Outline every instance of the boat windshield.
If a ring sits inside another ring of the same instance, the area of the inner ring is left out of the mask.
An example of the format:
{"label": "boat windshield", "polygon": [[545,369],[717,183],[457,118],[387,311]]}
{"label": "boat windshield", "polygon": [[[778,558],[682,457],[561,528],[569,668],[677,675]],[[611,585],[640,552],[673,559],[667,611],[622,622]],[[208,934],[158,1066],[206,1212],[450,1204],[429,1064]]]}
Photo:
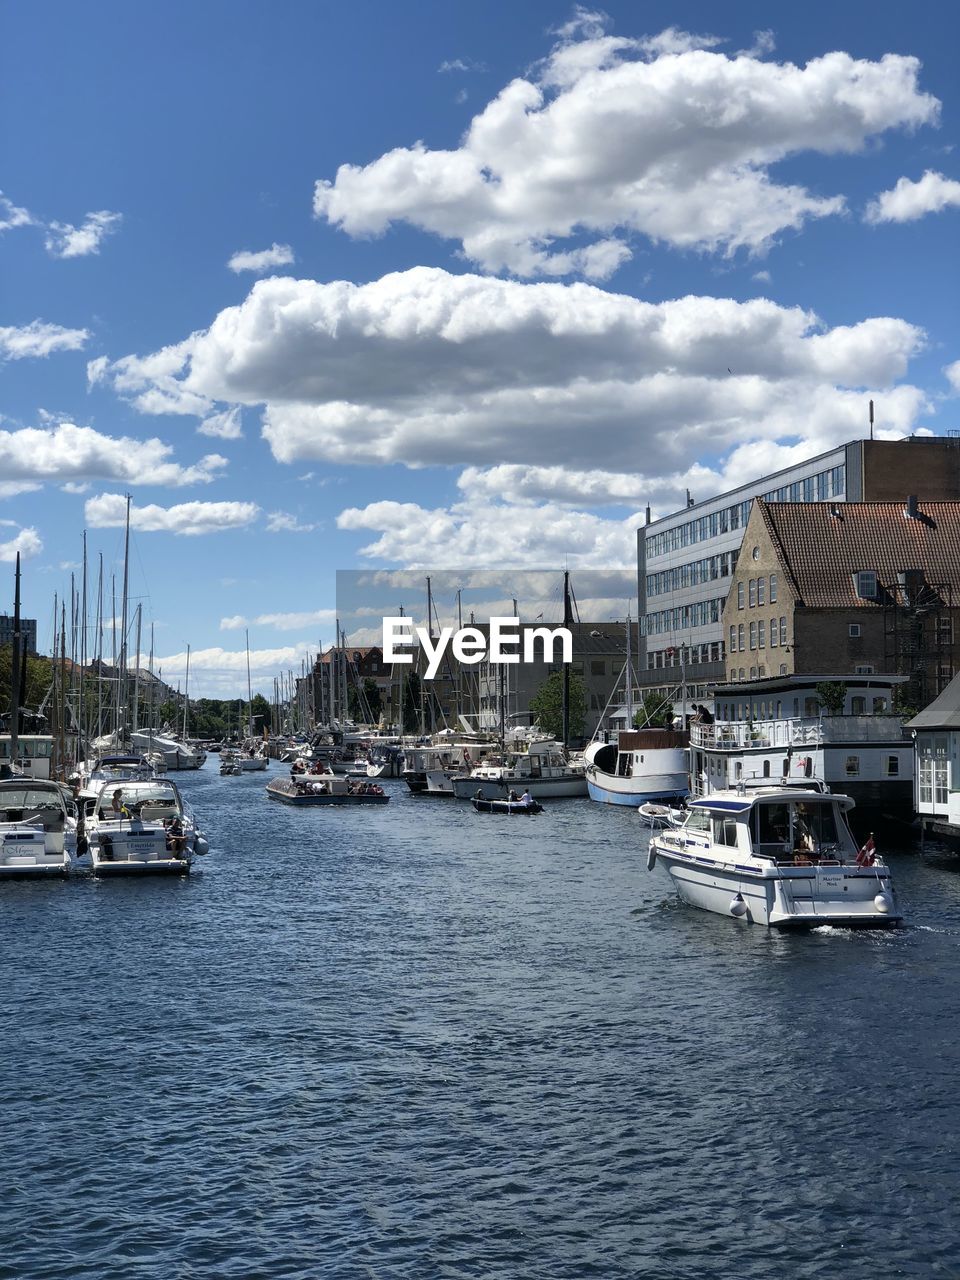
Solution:
{"label": "boat windshield", "polygon": [[58,792],[26,786],[6,788],[0,794],[0,820],[11,821],[10,813],[35,812],[42,809],[62,810],[64,804]]}
{"label": "boat windshield", "polygon": [[835,808],[832,802],[807,801],[765,801],[757,804],[752,815],[751,830],[754,852],[760,856],[792,859],[806,856],[837,855],[841,845],[841,836],[838,830]]}

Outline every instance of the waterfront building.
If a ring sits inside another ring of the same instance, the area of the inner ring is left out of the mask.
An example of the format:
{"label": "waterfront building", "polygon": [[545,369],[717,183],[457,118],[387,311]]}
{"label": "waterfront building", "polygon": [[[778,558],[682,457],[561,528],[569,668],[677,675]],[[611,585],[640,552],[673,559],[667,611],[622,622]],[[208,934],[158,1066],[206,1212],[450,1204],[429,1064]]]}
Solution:
{"label": "waterfront building", "polygon": [[934,701],[909,722],[907,727],[914,732],[916,757],[916,810],[920,817],[923,831],[960,843],[960,676],[956,676]]}
{"label": "waterfront building", "polygon": [[727,681],[732,682],[798,674],[845,675],[899,674],[908,677],[898,697],[900,705],[921,708],[940,692],[954,676],[954,640],[960,620],[960,502],[920,503],[912,496],[905,502],[865,503],[769,503],[761,499],[754,503],[722,616],[727,652]]}
{"label": "waterfront building", "polygon": [[[32,619],[20,618],[21,642],[27,653],[33,656],[37,656],[37,621]],[[13,629],[14,619],[12,615],[4,613],[0,615],[0,648],[13,645]]]}
{"label": "waterfront building", "polygon": [[732,577],[735,571],[754,499],[793,504],[903,501],[911,493],[923,501],[960,500],[960,437],[924,437],[893,441],[856,440],[701,502],[690,497],[684,509],[647,524],[638,530],[638,588],[640,627],[638,678],[640,686],[666,690],[678,683],[678,668],[683,666],[692,699],[702,698],[714,681],[728,678],[727,633],[723,628],[722,615]]}

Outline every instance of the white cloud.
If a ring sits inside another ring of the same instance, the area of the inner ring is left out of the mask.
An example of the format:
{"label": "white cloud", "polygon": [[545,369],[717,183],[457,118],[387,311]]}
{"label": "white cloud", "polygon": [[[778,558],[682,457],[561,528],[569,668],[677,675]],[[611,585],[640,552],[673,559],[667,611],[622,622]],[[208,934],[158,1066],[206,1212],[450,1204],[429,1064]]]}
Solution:
{"label": "white cloud", "polygon": [[[161,531],[186,536],[193,536],[246,527],[256,520],[261,510],[256,504],[247,502],[225,501],[221,502],[189,502],[165,508],[155,504],[140,506],[131,505],[130,524],[132,529],[147,532]],[[85,520],[90,527],[121,527],[125,524],[126,501],[123,495],[104,493],[85,502]]]}
{"label": "white cloud", "polygon": [[0,191],[0,233],[24,226],[36,225],[36,220],[27,209],[15,205]]}
{"label": "white cloud", "polygon": [[221,630],[234,630],[243,629],[249,625],[248,619],[242,615],[233,615],[233,616],[221,618],[219,626]]}
{"label": "white cloud", "polygon": [[955,392],[960,393],[960,359],[945,367],[944,372],[952,388]]}
{"label": "white cloud", "polygon": [[868,204],[864,217],[865,221],[872,224],[915,221],[927,214],[960,207],[960,181],[949,179],[939,172],[927,170],[919,181],[914,182],[902,176],[893,189],[881,193]]}
{"label": "white cloud", "polygon": [[142,441],[127,437],[113,437],[70,423],[62,423],[52,428],[26,428],[8,432],[0,431],[0,474],[17,480],[66,482],[91,478],[117,480],[132,485],[168,485],[179,486],[210,482],[216,479],[228,461],[216,453],[207,455],[194,465],[184,467],[171,460],[172,447],[155,438]]}
{"label": "white cloud", "polygon": [[570,567],[624,567],[636,561],[636,530],[643,516],[634,512],[624,520],[611,520],[550,504],[533,507],[471,501],[433,510],[413,503],[379,501],[361,509],[349,508],[341,513],[337,522],[341,530],[374,530],[380,536],[360,549],[360,554],[375,559],[417,567],[487,566],[499,563],[519,563],[534,568],[566,562]]}
{"label": "white cloud", "polygon": [[240,251],[232,255],[227,264],[230,270],[236,273],[245,271],[262,272],[271,268],[292,264],[296,259],[290,246],[273,243],[270,248],[260,251]]}
{"label": "white cloud", "polygon": [[0,543],[0,562],[14,562],[18,553],[24,558],[39,554],[43,548],[43,543],[35,528],[24,528],[11,540]]}
{"label": "white cloud", "polygon": [[[578,272],[605,279],[631,252],[626,240],[636,234],[680,248],[731,254],[741,248],[760,253],[784,231],[844,210],[845,199],[778,182],[772,166],[796,154],[855,154],[886,131],[937,123],[939,102],[918,89],[918,60],[891,53],[874,62],[833,51],[802,66],[758,59],[772,47],[767,33],[759,33],[754,48],[731,56],[712,49],[718,38],[670,30],[640,40],[604,35],[602,15],[582,10],[561,32],[561,41],[532,77],[513,80],[473,120],[457,149],[432,150],[422,142],[390,151],[364,166],[343,164],[333,179],[316,182],[313,212],[353,237],[378,235],[399,221],[461,243],[463,255],[487,270],[525,276]],[[574,235],[588,238],[587,247],[557,248]],[[591,255],[592,237],[604,250]]]}
{"label": "white cloud", "polygon": [[276,511],[268,515],[266,525],[267,532],[275,533],[282,532],[289,532],[304,533],[311,532],[320,527],[315,523],[303,523],[293,514],[281,511]]}
{"label": "white cloud", "polygon": [[251,620],[242,615],[220,618],[220,630],[240,630],[253,625],[272,626],[279,630],[296,630],[333,623],[336,618],[336,611],[331,608],[311,611],[279,613],[266,613],[259,615]]}
{"label": "white cloud", "polygon": [[45,246],[52,256],[63,259],[85,256],[98,253],[103,239],[117,228],[122,220],[121,214],[104,210],[87,214],[84,222],[78,227],[68,223],[52,222],[48,224]]}
{"label": "white cloud", "polygon": [[25,326],[18,327],[0,326],[0,360],[44,357],[54,352],[80,349],[91,335],[87,329],[71,329],[37,319]]}
{"label": "white cloud", "polygon": [[107,357],[98,357],[87,364],[88,384],[92,386],[109,382],[117,391],[131,399],[134,406],[141,413],[194,415],[206,418],[215,410],[209,399],[186,390],[179,379],[189,358],[192,343],[189,339],[182,343],[164,348],[144,358],[129,356],[111,363]]}
{"label": "white cloud", "polygon": [[928,403],[919,388],[897,384],[924,343],[924,331],[896,317],[873,317],[848,326],[826,327],[814,313],[761,298],[748,301],[692,296],[654,304],[585,284],[523,283],[420,267],[361,285],[275,278],[256,283],[243,303],[220,312],[209,329],[155,355],[126,358],[99,370],[96,376],[143,401],[156,390],[164,398],[265,406],[263,433],[278,461],[483,466],[491,461],[538,466],[558,456],[572,469],[639,470],[653,478],[683,470],[690,456],[710,459],[750,440],[799,439],[862,428],[866,398],[883,399],[890,428],[909,432]]}
{"label": "white cloud", "polygon": [[[241,688],[246,697],[247,649],[232,651],[216,647],[190,651],[190,696],[236,697]],[[300,674],[301,660],[312,661],[318,646],[308,640],[291,645],[268,649],[251,649],[248,656],[254,693],[261,690],[269,694],[275,676],[290,669]],[[154,658],[154,670],[161,669],[164,681],[173,685],[185,680],[187,655],[185,650]],[[146,655],[141,655],[142,664],[146,665]]]}
{"label": "white cloud", "polygon": [[230,440],[242,438],[241,411],[237,406],[228,410],[213,414],[203,420],[197,429],[199,434],[217,438]]}
{"label": "white cloud", "polygon": [[772,278],[770,271],[764,269],[753,273],[752,278],[754,280],[761,283],[770,283]]}
{"label": "white cloud", "polygon": [[66,482],[61,486],[61,491],[73,495],[80,495],[89,490],[90,486],[90,482]]}
{"label": "white cloud", "polygon": [[0,499],[13,497],[23,493],[36,491],[42,488],[39,483],[27,481],[0,481]]}

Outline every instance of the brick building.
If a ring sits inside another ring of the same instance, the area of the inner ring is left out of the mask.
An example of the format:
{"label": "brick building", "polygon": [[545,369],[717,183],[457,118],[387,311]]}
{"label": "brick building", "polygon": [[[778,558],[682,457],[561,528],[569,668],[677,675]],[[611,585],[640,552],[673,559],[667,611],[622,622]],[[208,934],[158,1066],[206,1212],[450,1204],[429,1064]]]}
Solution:
{"label": "brick building", "polygon": [[793,504],[754,502],[723,613],[728,680],[737,681],[796,674],[846,675],[882,673],[907,675],[904,700],[922,707],[946,687],[955,671],[954,639],[960,619],[960,502],[919,502],[911,496],[906,502]]}

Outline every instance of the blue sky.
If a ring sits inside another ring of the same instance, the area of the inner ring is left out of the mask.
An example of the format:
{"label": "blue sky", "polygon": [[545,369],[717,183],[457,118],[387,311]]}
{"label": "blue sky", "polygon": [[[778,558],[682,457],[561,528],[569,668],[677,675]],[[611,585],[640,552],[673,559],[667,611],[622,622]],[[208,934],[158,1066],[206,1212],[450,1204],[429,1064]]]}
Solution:
{"label": "blue sky", "polygon": [[946,6],[623,4],[596,9],[557,4],[188,4],[4,6],[0,336],[0,563],[23,551],[25,608],[49,643],[54,593],[67,591],[85,527],[92,560],[119,574],[123,494],[133,495],[132,593],[153,623],[165,677],[176,681],[190,643],[192,692],[218,694],[245,686],[244,629],[260,687],[331,635],[337,568],[629,567],[638,512],[666,513],[681,502],[862,433],[871,396],[881,434],[959,428],[957,18]]}

